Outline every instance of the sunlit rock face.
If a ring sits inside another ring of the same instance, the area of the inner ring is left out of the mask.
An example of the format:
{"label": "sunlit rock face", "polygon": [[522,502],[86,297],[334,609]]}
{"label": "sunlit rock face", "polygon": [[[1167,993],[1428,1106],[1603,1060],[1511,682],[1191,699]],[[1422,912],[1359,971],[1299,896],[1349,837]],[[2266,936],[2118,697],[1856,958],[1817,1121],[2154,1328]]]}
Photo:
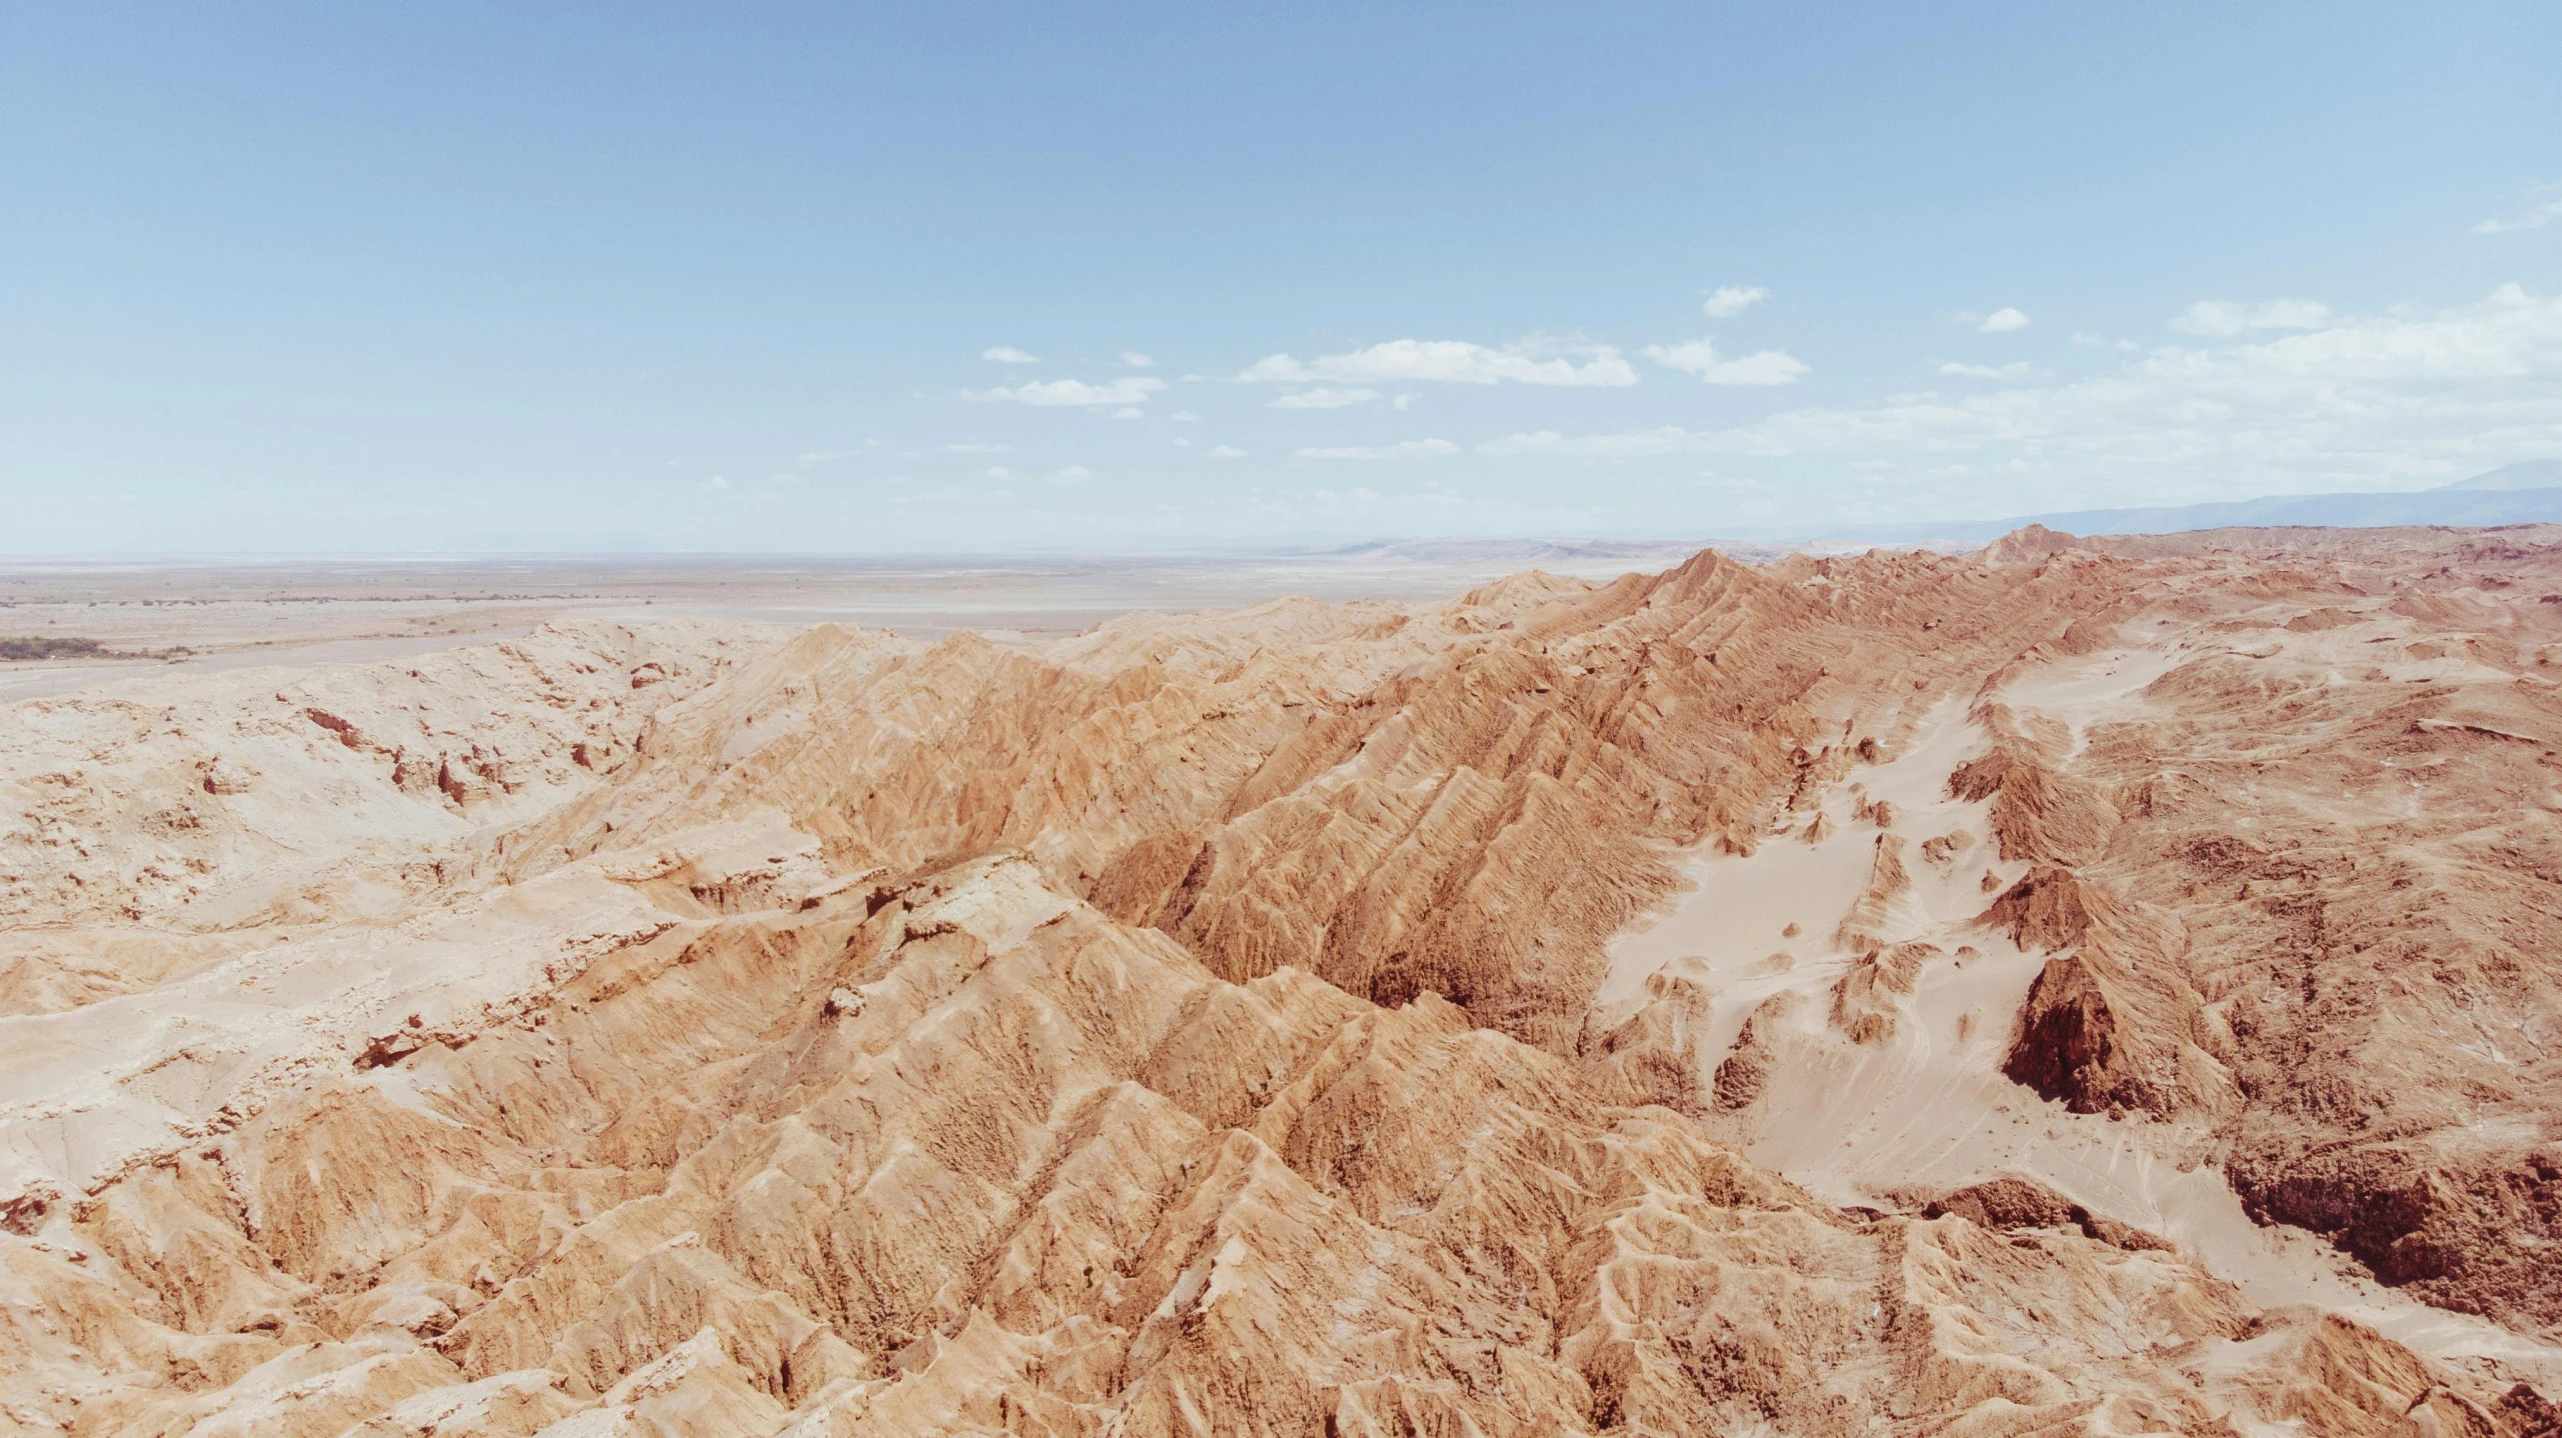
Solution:
{"label": "sunlit rock face", "polygon": [[2526,1434],[2553,1430],[2562,1389],[2562,535],[2431,531],[2086,541],[2040,532],[1972,556],[1691,563],[1602,585],[1527,573],[1436,606],[1283,601],[1236,613],[1129,617],[1046,647],[713,625],[574,625],[398,664],[236,675],[20,703],[0,713],[0,1412],[14,1431],[110,1434]]}

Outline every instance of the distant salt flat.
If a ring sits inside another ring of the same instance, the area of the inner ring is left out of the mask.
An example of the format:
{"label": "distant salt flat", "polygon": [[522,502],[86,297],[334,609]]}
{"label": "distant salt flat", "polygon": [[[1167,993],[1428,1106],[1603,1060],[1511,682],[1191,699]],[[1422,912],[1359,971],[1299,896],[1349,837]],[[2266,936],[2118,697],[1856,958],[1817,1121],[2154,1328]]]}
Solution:
{"label": "distant salt flat", "polygon": [[[1321,552],[1057,557],[893,557],[659,556],[191,561],[0,562],[0,637],[93,639],[132,657],[0,663],[0,702],[75,693],[146,674],[389,660],[523,635],[543,621],[577,618],[632,620],[696,619],[804,625],[835,622],[931,640],[967,628],[1000,643],[1032,644],[1082,632],[1126,612],[1230,610],[1277,598],[1425,600],[1449,597],[1531,566],[1588,579],[1673,567],[1697,550],[1691,542],[1447,542]],[[1745,546],[1748,558],[1770,558],[1772,546]]]}

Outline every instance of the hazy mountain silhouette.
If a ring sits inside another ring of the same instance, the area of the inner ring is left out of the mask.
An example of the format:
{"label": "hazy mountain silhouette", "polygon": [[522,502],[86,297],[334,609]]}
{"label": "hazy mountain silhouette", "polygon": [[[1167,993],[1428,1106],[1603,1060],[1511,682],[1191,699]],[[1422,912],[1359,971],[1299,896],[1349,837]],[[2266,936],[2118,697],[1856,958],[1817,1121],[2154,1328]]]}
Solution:
{"label": "hazy mountain silhouette", "polygon": [[2544,459],[2513,464],[2432,490],[2412,492],[2283,495],[2223,503],[2039,513],[1989,520],[1830,528],[1794,527],[1736,531],[1734,538],[1769,539],[1824,537],[1884,542],[1938,540],[1988,540],[2033,522],[2079,535],[2170,533],[2229,527],[2372,527],[2406,525],[2482,526],[2562,521],[2562,460]]}

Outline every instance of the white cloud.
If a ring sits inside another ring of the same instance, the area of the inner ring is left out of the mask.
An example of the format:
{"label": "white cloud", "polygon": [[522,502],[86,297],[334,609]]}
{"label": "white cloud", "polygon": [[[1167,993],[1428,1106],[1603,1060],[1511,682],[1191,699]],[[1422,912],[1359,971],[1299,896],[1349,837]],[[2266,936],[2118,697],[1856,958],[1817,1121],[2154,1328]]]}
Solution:
{"label": "white cloud", "polygon": [[1584,458],[1633,458],[1713,451],[1713,434],[1697,433],[1672,425],[1654,429],[1610,434],[1569,437],[1553,430],[1517,433],[1502,439],[1476,445],[1477,453],[1498,456],[1537,454]]}
{"label": "white cloud", "polygon": [[1783,351],[1765,350],[1720,364],[1701,374],[1703,382],[1724,385],[1774,386],[1792,383],[1811,371],[1810,367]]}
{"label": "white cloud", "polygon": [[1357,447],[1302,448],[1294,452],[1296,457],[1305,458],[1362,460],[1451,455],[1461,453],[1461,447],[1445,439],[1428,438],[1399,442],[1385,446]]}
{"label": "white cloud", "polygon": [[1792,383],[1810,371],[1808,366],[1782,351],[1765,350],[1734,360],[1719,360],[1710,340],[1702,338],[1667,346],[1646,346],[1640,353],[1660,364],[1695,376],[1707,384],[1772,386]]}
{"label": "white cloud", "polygon": [[2089,332],[2077,331],[2071,337],[2074,344],[2086,347],[2131,352],[2141,347],[2131,339],[2111,340],[2101,335]]}
{"label": "white cloud", "polygon": [[1974,323],[1977,330],[1983,333],[2002,333],[2016,331],[2030,325],[2030,319],[2024,312],[2014,307],[2005,306],[1979,318],[1971,313],[1960,316]]}
{"label": "white cloud", "polygon": [[1197,422],[1201,421],[1201,416],[1187,410],[1174,413],[1170,418],[1174,422]]}
{"label": "white cloud", "polygon": [[1009,388],[1001,387],[986,391],[964,391],[963,398],[979,401],[1006,401],[1044,406],[1127,406],[1145,403],[1153,393],[1165,389],[1165,382],[1151,377],[1125,376],[1100,385],[1069,379],[1035,382]]}
{"label": "white cloud", "polygon": [[1416,396],[1409,393],[1402,393],[1393,398],[1392,407],[1398,411],[1405,411],[1410,408]]}
{"label": "white cloud", "polygon": [[2193,304],[2169,322],[2171,328],[2188,334],[2206,337],[2229,337],[2256,330],[2307,330],[2319,328],[2332,318],[2328,306],[2307,299],[2279,299],[2253,304],[2228,301],[2201,301]]}
{"label": "white cloud", "polygon": [[725,477],[716,475],[708,478],[702,482],[700,488],[708,492],[727,491],[731,486]]}
{"label": "white cloud", "polygon": [[[978,501],[982,496],[972,491],[958,486],[944,485],[929,490],[904,492],[891,495],[888,501],[891,505],[901,507],[924,504],[938,504],[963,501]],[[910,481],[903,478],[893,482],[905,483]]]}
{"label": "white cloud", "polygon": [[1010,452],[1010,446],[1000,443],[972,442],[950,443],[940,446],[942,452],[960,454],[998,454]]}
{"label": "white cloud", "polygon": [[[2433,313],[2334,317],[2320,328],[2152,350],[2097,376],[1955,396],[1904,394],[1872,406],[1795,408],[1733,428],[1694,431],[1675,426],[1608,434],[1518,433],[1475,446],[1478,453],[1615,459],[1678,454],[1835,458],[1855,463],[1899,459],[1922,476],[1898,499],[1933,513],[2006,512],[2120,502],[2138,494],[2160,502],[2265,493],[2404,488],[2440,483],[2507,462],[2562,452],[2562,303],[2509,284],[2479,302]],[[1972,478],[1927,473],[1958,462],[1974,466]],[[2006,498],[1988,476],[2019,487]]]}
{"label": "white cloud", "polygon": [[1270,402],[1270,408],[1328,410],[1358,405],[1377,398],[1378,392],[1370,389],[1352,388],[1347,389],[1319,387],[1303,391],[1284,393]]}
{"label": "white cloud", "polygon": [[1120,408],[1109,417],[1116,420],[1137,420],[1145,418],[1145,411],[1133,406]]}
{"label": "white cloud", "polygon": [[1652,345],[1641,348],[1640,353],[1662,365],[1695,375],[1715,366],[1719,362],[1710,339],[1697,339],[1670,345]]}
{"label": "white cloud", "polygon": [[1756,495],[1779,494],[1779,487],[1763,481],[1749,478],[1723,475],[1715,471],[1702,471],[1695,482],[1700,488],[1729,493]]}
{"label": "white cloud", "polygon": [[1150,356],[1143,353],[1124,349],[1119,355],[1122,363],[1129,367],[1144,369],[1154,367],[1156,361]]}
{"label": "white cloud", "polygon": [[1760,286],[1720,286],[1703,301],[1702,312],[1710,318],[1729,318],[1739,314],[1754,304],[1768,298],[1768,292]]}
{"label": "white cloud", "polygon": [[1941,363],[1936,372],[1944,376],[1991,380],[2010,380],[2028,378],[2037,373],[2029,363],[2022,361],[1995,366],[1954,362]]}
{"label": "white cloud", "polygon": [[1012,471],[1002,466],[994,466],[983,472],[983,477],[994,480],[1009,480],[1015,477]]}
{"label": "white cloud", "polygon": [[1073,485],[1092,479],[1092,472],[1082,465],[1071,465],[1052,473],[1046,477],[1047,482],[1054,485]]}
{"label": "white cloud", "polygon": [[2562,184],[2538,184],[2527,187],[2526,195],[2530,203],[2514,216],[2506,218],[2488,218],[2471,227],[2475,233],[2488,235],[2539,229],[2562,218]]}
{"label": "white cloud", "polygon": [[1564,357],[1540,359],[1530,344],[1498,349],[1461,341],[1423,341],[1404,339],[1303,362],[1285,353],[1270,356],[1252,365],[1237,377],[1250,382],[1310,383],[1323,381],[1384,382],[1414,381],[1483,384],[1510,382],[1567,387],[1612,387],[1637,384],[1638,376],[1614,347],[1596,345],[1579,350],[1589,358],[1581,366]]}
{"label": "white cloud", "polygon": [[1249,452],[1230,445],[1222,444],[1209,451],[1212,457],[1227,459],[1246,458]]}
{"label": "white cloud", "polygon": [[980,359],[1010,364],[1027,364],[1039,362],[1037,357],[1013,346],[999,345],[982,351]]}

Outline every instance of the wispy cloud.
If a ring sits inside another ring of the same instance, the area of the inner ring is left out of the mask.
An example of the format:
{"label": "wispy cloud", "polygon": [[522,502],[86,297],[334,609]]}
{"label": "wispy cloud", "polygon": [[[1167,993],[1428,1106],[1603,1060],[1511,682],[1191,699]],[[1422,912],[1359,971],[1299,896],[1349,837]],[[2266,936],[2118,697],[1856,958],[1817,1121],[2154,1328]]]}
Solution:
{"label": "wispy cloud", "polygon": [[2562,218],[2562,184],[2538,183],[2527,187],[2525,197],[2528,202],[2523,209],[2511,216],[2487,218],[2472,227],[2475,233],[2489,235],[2539,229]]}
{"label": "wispy cloud", "polygon": [[1361,388],[1318,388],[1285,393],[1272,400],[1269,407],[1280,409],[1328,410],[1359,405],[1378,398],[1378,391]]}
{"label": "wispy cloud", "polygon": [[1694,432],[1678,426],[1662,426],[1656,428],[1605,434],[1568,436],[1554,430],[1522,432],[1476,445],[1476,452],[1490,456],[1547,455],[1563,457],[1621,459],[1677,454],[1717,452],[1717,432]]}
{"label": "wispy cloud", "polygon": [[1943,376],[1990,380],[2013,380],[2029,378],[2039,373],[2027,362],[2021,361],[1995,366],[1955,362],[1942,363],[1937,368],[1937,373]]}
{"label": "wispy cloud", "polygon": [[1250,382],[1433,382],[1489,385],[1506,382],[1565,387],[1611,387],[1637,384],[1638,375],[1615,348],[1607,346],[1580,347],[1586,361],[1579,365],[1567,357],[1539,358],[1545,347],[1527,344],[1500,349],[1459,341],[1424,341],[1404,339],[1303,362],[1284,352],[1260,360],[1237,377]]}
{"label": "wispy cloud", "polygon": [[2031,322],[2029,317],[2018,308],[2006,306],[1987,314],[1961,310],[1956,317],[1960,322],[1970,324],[1980,333],[2006,333],[2026,328]]}
{"label": "wispy cloud", "polygon": [[946,443],[940,447],[943,452],[961,454],[998,454],[1010,452],[1010,446],[1000,443],[972,442]]}
{"label": "wispy cloud", "polygon": [[1436,437],[1372,447],[1320,447],[1302,448],[1294,452],[1298,458],[1355,460],[1373,460],[1415,457],[1455,455],[1462,452],[1459,445]]}
{"label": "wispy cloud", "polygon": [[980,359],[1011,364],[1023,364],[1038,363],[1038,357],[1013,346],[999,345],[982,351]]}
{"label": "wispy cloud", "polygon": [[1702,471],[1695,482],[1701,488],[1726,492],[1756,494],[1778,493],[1778,487],[1764,481],[1741,477],[1727,476],[1714,471]]}
{"label": "wispy cloud", "polygon": [[2331,320],[2331,310],[2319,302],[2302,299],[2277,299],[2254,303],[2213,300],[2194,302],[2169,322],[2171,328],[2186,334],[2208,337],[2229,337],[2257,330],[2307,330],[2319,328]]}
{"label": "wispy cloud", "polygon": [[1150,355],[1130,350],[1122,350],[1119,356],[1123,364],[1133,368],[1145,369],[1154,367],[1156,362]]}
{"label": "wispy cloud", "polygon": [[902,509],[914,506],[941,505],[965,501],[978,502],[982,497],[969,489],[953,485],[944,485],[926,490],[912,490],[894,493],[886,500],[889,505]]}
{"label": "wispy cloud", "polygon": [[1209,453],[1213,457],[1225,459],[1234,459],[1248,457],[1248,451],[1230,445],[1222,444],[1212,449]]}
{"label": "wispy cloud", "polygon": [[1708,338],[1668,345],[1646,346],[1641,352],[1644,356],[1666,366],[1697,377],[1705,383],[1723,385],[1774,386],[1792,383],[1811,371],[1807,365],[1782,351],[1766,350],[1732,360],[1720,359]]}
{"label": "wispy cloud", "polygon": [[1046,482],[1055,485],[1065,486],[1083,483],[1093,478],[1092,471],[1081,465],[1070,465],[1045,476]]}
{"label": "wispy cloud", "polygon": [[977,401],[1001,401],[1043,406],[1131,406],[1145,403],[1152,394],[1166,388],[1165,382],[1151,377],[1126,375],[1098,385],[1071,379],[1032,382],[1013,387],[1001,387],[986,391],[964,391],[964,398]]}
{"label": "wispy cloud", "polygon": [[1900,395],[1870,407],[1802,407],[1729,429],[1691,430],[1677,426],[1585,435],[1529,430],[1479,444],[1478,453],[1619,459],[1681,454],[1768,458],[1824,456],[1934,468],[1969,462],[1976,477],[1936,495],[1917,487],[1915,500],[1982,504],[1982,476],[1995,470],[2095,500],[2135,490],[2167,496],[2415,486],[2562,449],[2562,303],[2509,284],[2474,304],[2418,315],[2334,316],[2318,327],[2156,349],[2105,373],[2061,383],[2018,385],[1970,395]]}
{"label": "wispy cloud", "polygon": [[1740,314],[1753,305],[1768,298],[1768,291],[1758,286],[1721,286],[1708,295],[1702,305],[1703,314],[1711,318],[1730,318]]}

